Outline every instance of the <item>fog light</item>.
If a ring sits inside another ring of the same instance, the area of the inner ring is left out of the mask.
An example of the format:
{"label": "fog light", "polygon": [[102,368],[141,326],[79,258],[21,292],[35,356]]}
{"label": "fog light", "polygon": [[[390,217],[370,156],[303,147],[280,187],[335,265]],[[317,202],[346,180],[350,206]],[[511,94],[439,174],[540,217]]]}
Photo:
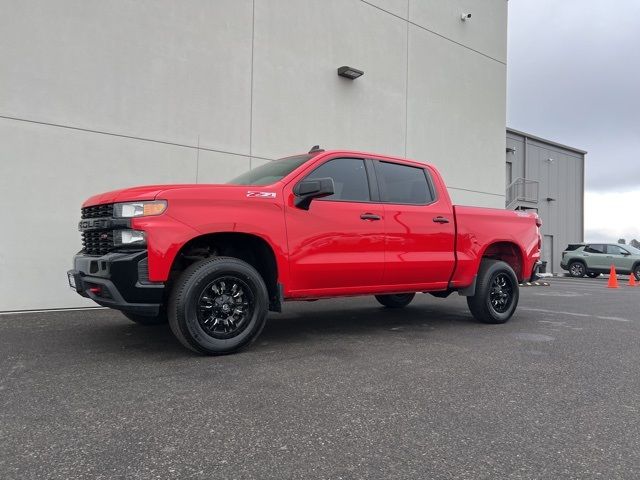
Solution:
{"label": "fog light", "polygon": [[145,232],[143,231],[125,229],[123,230],[118,230],[114,232],[114,236],[113,238],[115,246],[144,245],[146,241]]}

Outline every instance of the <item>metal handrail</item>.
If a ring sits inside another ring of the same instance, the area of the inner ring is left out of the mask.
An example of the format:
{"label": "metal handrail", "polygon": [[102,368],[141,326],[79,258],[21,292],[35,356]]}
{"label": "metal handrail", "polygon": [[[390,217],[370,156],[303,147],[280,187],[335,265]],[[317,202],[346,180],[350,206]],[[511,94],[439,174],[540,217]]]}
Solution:
{"label": "metal handrail", "polygon": [[513,207],[520,202],[531,204],[537,204],[539,200],[539,183],[540,182],[519,177],[514,180],[506,189],[506,208],[509,209]]}

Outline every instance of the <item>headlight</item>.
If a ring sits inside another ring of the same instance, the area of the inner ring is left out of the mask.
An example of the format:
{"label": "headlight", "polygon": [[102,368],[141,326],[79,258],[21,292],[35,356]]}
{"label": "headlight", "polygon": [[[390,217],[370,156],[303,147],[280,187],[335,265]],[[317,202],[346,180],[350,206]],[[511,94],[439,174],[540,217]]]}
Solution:
{"label": "headlight", "polygon": [[157,201],[134,202],[120,203],[116,203],[114,206],[114,217],[119,218],[130,218],[135,217],[160,215],[167,209],[167,202],[164,200],[159,200]]}
{"label": "headlight", "polygon": [[145,245],[146,241],[145,233],[144,231],[124,229],[122,230],[115,230],[113,234],[113,238],[114,246],[118,247],[121,246],[130,246]]}

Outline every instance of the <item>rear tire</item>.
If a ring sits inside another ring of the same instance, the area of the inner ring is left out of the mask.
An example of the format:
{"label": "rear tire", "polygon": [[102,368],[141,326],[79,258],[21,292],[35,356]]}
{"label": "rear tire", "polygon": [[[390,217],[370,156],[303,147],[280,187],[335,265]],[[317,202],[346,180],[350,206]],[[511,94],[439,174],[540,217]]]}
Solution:
{"label": "rear tire", "polygon": [[378,302],[384,306],[388,308],[402,308],[410,304],[414,297],[416,293],[407,293],[403,294],[377,295],[375,297]]}
{"label": "rear tire", "polygon": [[635,276],[636,280],[640,281],[640,264],[636,264],[633,268],[633,275]]}
{"label": "rear tire", "polygon": [[587,272],[587,276],[591,278],[597,278],[602,274],[595,272]]}
{"label": "rear tire", "polygon": [[166,310],[161,309],[157,316],[147,316],[129,312],[123,311],[121,313],[130,320],[135,323],[146,326],[152,326],[164,324],[168,321]]}
{"label": "rear tire", "polygon": [[504,262],[485,258],[481,263],[477,278],[475,295],[467,297],[468,306],[475,319],[483,323],[494,324],[501,324],[507,322],[515,311],[519,298],[519,287],[517,278],[512,268]]}
{"label": "rear tire", "polygon": [[578,261],[574,261],[569,264],[569,272],[572,277],[579,278],[584,277],[586,273],[586,268],[584,264],[582,262]]}
{"label": "rear tire", "polygon": [[209,355],[217,355],[233,353],[247,346],[255,340],[265,325],[269,302],[267,288],[260,274],[249,264],[236,258],[226,257],[215,257],[202,260],[191,265],[181,274],[171,293],[168,310],[169,322],[172,331],[178,340],[186,347],[198,353]]}

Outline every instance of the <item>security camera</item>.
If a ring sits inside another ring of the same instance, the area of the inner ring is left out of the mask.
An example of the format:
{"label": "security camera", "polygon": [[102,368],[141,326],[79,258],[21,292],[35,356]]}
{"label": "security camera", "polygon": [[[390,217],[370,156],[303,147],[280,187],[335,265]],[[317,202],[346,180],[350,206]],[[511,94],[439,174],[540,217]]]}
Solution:
{"label": "security camera", "polygon": [[470,19],[471,19],[472,15],[471,13],[464,13],[461,15],[461,19],[462,21],[466,21]]}

